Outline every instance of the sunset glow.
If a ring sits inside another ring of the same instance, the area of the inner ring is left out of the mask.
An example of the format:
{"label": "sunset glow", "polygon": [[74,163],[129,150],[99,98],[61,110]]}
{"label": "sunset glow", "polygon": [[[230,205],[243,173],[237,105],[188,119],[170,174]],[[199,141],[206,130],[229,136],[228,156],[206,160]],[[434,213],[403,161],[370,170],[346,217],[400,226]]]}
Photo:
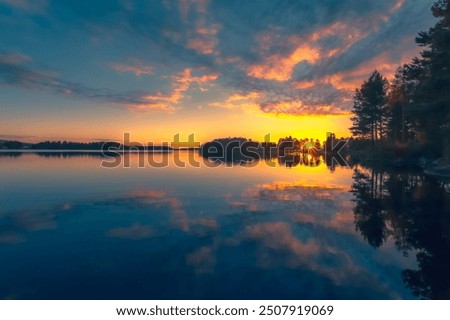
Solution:
{"label": "sunset glow", "polygon": [[[264,1],[256,3],[224,2],[203,0],[150,2],[98,1],[92,7],[84,2],[16,1],[0,0],[0,25],[2,30],[0,46],[0,139],[13,139],[31,142],[46,140],[75,140],[79,141],[120,140],[127,131],[136,141],[147,142],[171,141],[174,135],[186,136],[192,133],[201,141],[220,137],[241,136],[261,141],[268,132],[273,140],[288,135],[324,139],[326,132],[335,132],[337,136],[349,136],[353,92],[375,68],[388,78],[392,76],[396,66],[418,54],[418,49],[414,42],[415,35],[431,23],[432,17],[423,14],[434,1],[392,0],[349,7],[344,1],[311,5],[309,1],[278,3]],[[319,11],[329,18],[316,20]]]}

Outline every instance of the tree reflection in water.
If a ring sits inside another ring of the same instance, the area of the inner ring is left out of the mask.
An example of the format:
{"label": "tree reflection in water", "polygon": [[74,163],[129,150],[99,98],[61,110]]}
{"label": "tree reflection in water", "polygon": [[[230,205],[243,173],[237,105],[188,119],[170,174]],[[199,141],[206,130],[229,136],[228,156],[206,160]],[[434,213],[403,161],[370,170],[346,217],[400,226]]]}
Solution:
{"label": "tree reflection in water", "polygon": [[450,182],[427,176],[419,172],[370,169],[357,166],[354,171],[352,190],[355,203],[354,210],[354,221],[356,229],[371,246],[378,248],[391,236],[394,241],[397,249],[406,255],[415,253],[418,264],[418,270],[404,270],[401,275],[407,287],[418,297],[430,299],[450,299],[450,195],[449,190]]}

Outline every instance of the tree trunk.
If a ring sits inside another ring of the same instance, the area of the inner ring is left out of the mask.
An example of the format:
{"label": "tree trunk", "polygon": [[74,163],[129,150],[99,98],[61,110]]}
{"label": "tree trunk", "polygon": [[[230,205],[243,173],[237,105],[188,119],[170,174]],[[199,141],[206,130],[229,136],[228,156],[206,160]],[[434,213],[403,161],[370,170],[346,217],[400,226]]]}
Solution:
{"label": "tree trunk", "polygon": [[374,137],[375,132],[374,123],[372,122],[371,134],[372,146],[372,151],[374,150],[375,144],[375,135]]}
{"label": "tree trunk", "polygon": [[401,117],[402,125],[401,123],[402,137],[402,143],[405,143],[406,141],[405,123],[404,108],[404,99],[402,102],[401,113],[402,113]]}

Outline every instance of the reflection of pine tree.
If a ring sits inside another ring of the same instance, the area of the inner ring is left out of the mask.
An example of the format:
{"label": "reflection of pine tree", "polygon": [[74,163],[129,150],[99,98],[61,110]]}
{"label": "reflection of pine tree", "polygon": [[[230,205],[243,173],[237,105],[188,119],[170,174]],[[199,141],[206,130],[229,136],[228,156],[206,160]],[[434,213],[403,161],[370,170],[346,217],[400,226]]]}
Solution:
{"label": "reflection of pine tree", "polygon": [[433,299],[450,299],[450,243],[450,194],[445,190],[450,186],[424,175],[398,172],[386,172],[382,173],[372,170],[357,168],[353,176],[354,180],[352,187],[356,203],[354,208],[355,226],[371,246],[380,247],[388,237],[392,236],[398,249],[406,255],[411,251],[415,252],[419,268],[418,270],[403,270],[403,278],[406,284],[416,296]]}
{"label": "reflection of pine tree", "polygon": [[376,173],[373,169],[370,173],[356,169],[353,176],[354,182],[352,186],[352,192],[354,193],[356,205],[354,209],[355,225],[356,230],[360,232],[368,243],[374,247],[380,247],[388,237],[388,233],[385,220],[385,213],[383,209],[382,187],[383,185],[383,173]]}
{"label": "reflection of pine tree", "polygon": [[407,231],[412,226],[411,215],[411,209],[413,205],[411,190],[414,185],[420,184],[422,179],[421,176],[412,174],[393,172],[389,174],[385,185],[386,187],[387,196],[385,202],[386,203],[387,217],[393,230],[393,237],[396,245],[399,250],[403,251],[405,255],[413,248],[412,245],[407,237]]}
{"label": "reflection of pine tree", "polygon": [[449,273],[450,267],[450,201],[449,196],[445,191],[442,184],[430,179],[413,179],[414,184],[408,186],[411,190],[406,190],[407,194],[404,196],[413,198],[410,205],[406,207],[410,214],[408,227],[404,231],[406,232],[403,237],[411,247],[418,251],[416,255],[419,268],[419,270],[404,270],[403,275],[405,282],[415,295],[432,299],[450,299],[450,277]]}

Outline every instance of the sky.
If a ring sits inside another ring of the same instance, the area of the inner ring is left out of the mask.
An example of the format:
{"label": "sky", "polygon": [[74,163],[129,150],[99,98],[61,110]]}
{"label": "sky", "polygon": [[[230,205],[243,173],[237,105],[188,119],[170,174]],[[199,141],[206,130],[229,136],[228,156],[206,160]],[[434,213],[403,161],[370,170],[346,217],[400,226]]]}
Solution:
{"label": "sky", "polygon": [[352,98],[355,91],[375,68],[388,78],[392,77],[398,65],[409,61],[421,51],[413,40],[419,31],[426,30],[436,23],[429,10],[434,0],[303,0],[279,1],[271,0],[247,1],[181,0],[177,1],[81,0],[0,0],[0,139],[28,141],[55,140],[87,141],[110,140],[123,141],[123,133],[130,133],[131,140],[143,143],[171,141],[178,132],[182,141],[194,132],[196,140],[202,142],[215,138],[241,136],[261,141],[269,133],[273,142],[286,135],[324,139],[327,132],[335,132],[337,136],[350,136]]}

